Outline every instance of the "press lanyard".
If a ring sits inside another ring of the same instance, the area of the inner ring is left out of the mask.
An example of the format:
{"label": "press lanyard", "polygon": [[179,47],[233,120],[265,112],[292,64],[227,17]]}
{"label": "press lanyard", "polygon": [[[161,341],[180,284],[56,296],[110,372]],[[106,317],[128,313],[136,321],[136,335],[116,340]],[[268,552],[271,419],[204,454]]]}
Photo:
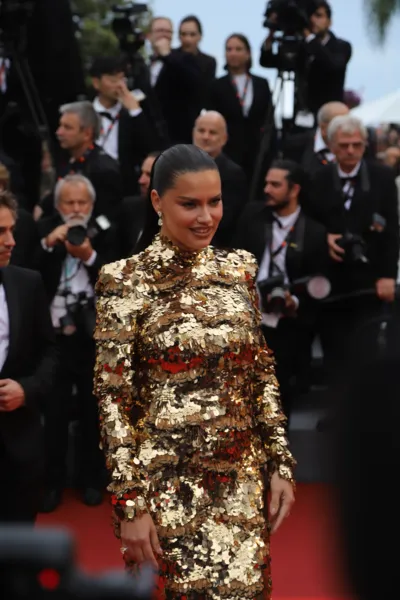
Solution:
{"label": "press lanyard", "polygon": [[231,78],[232,84],[234,88],[236,93],[236,97],[239,102],[243,110],[244,107],[251,78],[249,74],[247,74],[245,85],[242,95],[240,95],[238,87],[234,77]]}
{"label": "press lanyard", "polygon": [[101,141],[101,146],[103,149],[115,125],[118,121],[120,118],[120,111],[112,120],[105,134],[103,128],[101,131],[100,136],[104,136]]}
{"label": "press lanyard", "polygon": [[272,240],[271,238],[270,251],[270,259],[269,276],[271,277],[275,268],[281,275],[282,271],[276,263],[274,263],[274,259],[283,251],[283,249],[287,247],[290,241],[290,239],[294,231],[294,226],[292,226],[289,231],[286,237],[282,242],[278,248],[272,251]]}

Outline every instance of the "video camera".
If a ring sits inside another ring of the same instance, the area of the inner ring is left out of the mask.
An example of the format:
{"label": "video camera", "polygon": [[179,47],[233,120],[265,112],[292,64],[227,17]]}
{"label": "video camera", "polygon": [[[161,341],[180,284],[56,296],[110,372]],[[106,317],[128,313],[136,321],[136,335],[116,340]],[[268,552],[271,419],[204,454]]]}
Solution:
{"label": "video camera", "polygon": [[140,3],[131,3],[118,6],[118,5],[113,6],[113,12],[116,16],[112,22],[112,28],[119,42],[121,50],[130,55],[136,54],[145,44],[146,34],[140,26],[139,16],[149,12],[148,5]]}
{"label": "video camera", "polygon": [[50,599],[57,600],[146,600],[152,599],[154,588],[154,572],[150,568],[141,570],[140,574],[136,577],[131,576],[122,571],[107,573],[99,577],[91,577],[80,572],[75,565],[75,547],[74,540],[67,532],[60,530],[33,529],[32,527],[6,525],[0,527],[0,597],[4,600],[26,600],[34,598],[38,600]]}
{"label": "video camera", "polygon": [[311,298],[318,301],[323,300],[328,297],[331,291],[331,285],[328,279],[321,275],[311,276],[296,280],[290,284],[285,283],[285,278],[283,274],[279,274],[258,282],[258,288],[261,299],[262,307],[263,312],[286,315],[286,295],[288,291],[292,295],[304,294],[305,293]]}
{"label": "video camera", "polygon": [[[304,29],[310,27],[310,16],[316,11],[316,4],[314,0],[269,0],[264,15],[265,19],[263,26],[275,31],[281,31],[286,36],[302,35]],[[271,17],[275,14],[275,18]]]}

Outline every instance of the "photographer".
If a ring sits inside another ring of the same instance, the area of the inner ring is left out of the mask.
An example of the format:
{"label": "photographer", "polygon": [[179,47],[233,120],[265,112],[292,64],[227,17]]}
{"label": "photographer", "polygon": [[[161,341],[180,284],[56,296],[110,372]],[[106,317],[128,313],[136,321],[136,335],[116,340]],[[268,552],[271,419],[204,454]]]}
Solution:
{"label": "photographer", "polygon": [[[350,115],[334,117],[328,128],[328,142],[337,162],[327,165],[315,176],[311,201],[307,211],[327,227],[331,262],[331,276],[334,294],[344,295],[343,301],[329,305],[324,316],[328,337],[325,341],[333,351],[336,344],[339,354],[343,339],[369,319],[380,314],[381,302],[390,303],[394,301],[399,249],[398,203],[394,175],[390,168],[364,159],[368,133],[360,120]],[[357,296],[357,291],[375,288],[375,295]]]}
{"label": "photographer", "polygon": [[46,481],[47,487],[42,509],[45,513],[54,510],[60,502],[65,477],[68,442],[68,426],[71,415],[72,391],[74,385],[77,390],[77,410],[82,442],[80,482],[83,488],[85,504],[93,505],[101,502],[103,462],[99,447],[98,421],[96,400],[92,394],[92,378],[94,358],[94,347],[92,337],[95,318],[94,301],[94,287],[100,267],[105,263],[118,258],[115,231],[104,216],[94,218],[95,191],[90,181],[81,175],[70,175],[56,183],[55,200],[56,215],[39,221],[38,225],[41,239],[41,249],[36,259],[38,268],[42,274],[51,308],[52,320],[56,332],[57,344],[61,357],[61,364],[54,393],[45,408],[45,430],[47,465]]}
{"label": "photographer", "polygon": [[[330,4],[324,0],[314,0],[308,3],[298,3],[300,35],[303,39],[299,43],[295,66],[295,70],[299,77],[299,85],[303,92],[303,105],[298,109],[311,111],[315,118],[321,106],[328,102],[335,101],[343,102],[344,85],[347,65],[351,58],[352,50],[350,43],[336,37],[330,29],[332,14]],[[285,0],[270,2],[271,12],[269,19],[271,30],[261,49],[260,65],[266,68],[275,68],[282,71],[281,55],[272,51],[277,26],[282,29],[285,35],[285,23],[280,23],[280,10],[286,9]],[[306,12],[310,15],[308,25],[305,21],[301,27],[302,19]],[[306,4],[306,10],[302,10],[302,4]]]}
{"label": "photographer", "polygon": [[305,284],[292,287],[296,281],[322,274],[327,271],[328,253],[325,228],[305,215],[300,207],[300,198],[304,192],[304,171],[295,163],[288,160],[277,160],[272,165],[265,178],[265,202],[249,203],[241,216],[239,228],[233,242],[233,247],[246,249],[255,255],[260,266],[257,281],[262,305],[263,329],[268,344],[276,355],[278,379],[282,390],[282,398],[285,414],[289,417],[294,396],[307,390],[311,353],[311,345],[315,334],[318,306],[307,293]]}

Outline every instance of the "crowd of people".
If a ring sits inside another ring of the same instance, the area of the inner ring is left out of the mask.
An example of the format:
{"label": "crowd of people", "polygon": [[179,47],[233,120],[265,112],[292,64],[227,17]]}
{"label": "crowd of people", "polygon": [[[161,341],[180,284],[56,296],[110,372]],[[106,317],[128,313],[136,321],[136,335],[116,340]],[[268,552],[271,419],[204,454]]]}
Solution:
{"label": "crowd of people", "polygon": [[[241,581],[240,570],[268,560],[261,499],[264,483],[253,474],[263,461],[274,468],[269,477],[279,524],[292,504],[293,460],[285,445],[297,399],[312,388],[313,343],[318,337],[323,350],[325,380],[332,385],[345,365],[351,336],[395,306],[399,248],[398,184],[400,155],[398,137],[383,147],[381,139],[351,114],[343,100],[346,69],[352,53],[352,46],[331,31],[332,9],[326,0],[318,0],[299,50],[298,67],[301,92],[296,98],[294,123],[283,138],[274,126],[255,200],[249,196],[272,102],[268,79],[252,74],[252,49],[246,36],[235,32],[225,41],[226,75],[216,79],[216,60],[199,50],[203,28],[195,15],[183,19],[179,26],[180,48],[172,49],[173,25],[169,18],[153,17],[148,36],[154,52],[128,89],[125,59],[108,56],[95,59],[90,71],[94,98],[60,106],[56,170],[44,152],[42,186],[37,194],[27,188],[19,164],[0,152],[0,361],[0,461],[9,493],[0,498],[0,520],[33,522],[38,511],[52,512],[61,504],[67,480],[70,422],[78,422],[79,452],[73,480],[89,507],[102,503],[108,480],[128,564],[162,554],[152,521],[134,534],[151,536],[151,544],[132,550],[132,521],[146,512],[144,506],[175,505],[162,513],[156,527],[168,556],[181,569],[198,565],[196,514],[201,509],[200,479],[214,473],[206,485],[208,508],[201,525],[205,562],[197,575],[204,578],[219,537],[210,524],[219,509],[237,529],[225,552],[234,552],[235,539],[252,549],[246,557],[235,554],[237,581]],[[246,411],[237,409],[245,385],[257,403],[261,440],[253,441]],[[260,65],[280,68],[273,31],[261,47]],[[202,438],[199,423],[216,418],[216,428],[235,432],[223,454],[212,427]],[[189,581],[168,570],[177,599],[188,591]],[[255,576],[246,587],[269,598],[270,584]],[[231,577],[218,568],[210,578],[220,594],[221,576],[231,585]],[[270,367],[273,353],[283,412],[276,398],[276,384]],[[254,277],[254,286],[243,301],[243,284]],[[259,312],[263,339],[258,338],[253,324]],[[193,423],[190,439],[181,432],[183,424]],[[131,391],[136,368],[141,393]],[[204,255],[204,239],[216,250]],[[203,363],[212,371],[213,381],[207,380]],[[186,235],[179,251],[180,231],[186,227]],[[181,527],[180,542],[170,537]],[[133,368],[131,352],[137,352],[137,365]],[[235,455],[238,465],[236,471],[229,465]],[[202,339],[198,331],[214,330]],[[253,535],[244,534],[251,521]]]}

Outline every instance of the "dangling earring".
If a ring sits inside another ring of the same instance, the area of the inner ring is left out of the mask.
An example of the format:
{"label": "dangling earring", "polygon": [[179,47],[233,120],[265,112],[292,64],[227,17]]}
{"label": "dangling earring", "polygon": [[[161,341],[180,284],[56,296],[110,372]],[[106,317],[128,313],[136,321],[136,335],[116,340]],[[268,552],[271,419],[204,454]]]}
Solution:
{"label": "dangling earring", "polygon": [[157,213],[159,217],[158,221],[158,225],[161,227],[163,222],[162,217],[162,212],[160,211]]}

